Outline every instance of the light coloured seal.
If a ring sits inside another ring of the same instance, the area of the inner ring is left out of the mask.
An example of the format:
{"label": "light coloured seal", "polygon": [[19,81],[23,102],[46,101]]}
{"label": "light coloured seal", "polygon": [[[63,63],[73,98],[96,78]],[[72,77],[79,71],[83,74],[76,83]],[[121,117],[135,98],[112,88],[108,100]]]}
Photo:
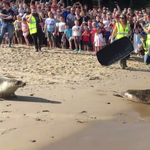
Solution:
{"label": "light coloured seal", "polygon": [[27,84],[19,80],[11,79],[13,78],[4,77],[0,77],[0,98],[3,98],[16,97],[15,92],[18,88],[23,87]]}
{"label": "light coloured seal", "polygon": [[120,94],[114,93],[113,95],[115,96],[124,98],[131,101],[141,103],[150,104],[150,89],[147,89],[143,90],[127,90],[127,91]]}

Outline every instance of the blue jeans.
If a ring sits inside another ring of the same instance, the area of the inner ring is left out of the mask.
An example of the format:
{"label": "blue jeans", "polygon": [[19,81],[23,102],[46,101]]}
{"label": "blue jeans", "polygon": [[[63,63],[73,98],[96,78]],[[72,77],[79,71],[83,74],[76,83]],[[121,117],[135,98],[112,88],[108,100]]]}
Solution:
{"label": "blue jeans", "polygon": [[149,64],[150,64],[150,56],[147,54],[145,54],[144,57],[144,63]]}
{"label": "blue jeans", "polygon": [[13,23],[2,23],[2,25],[0,37],[0,44],[1,44],[3,37],[4,36],[7,31],[8,33],[8,38],[11,40],[13,37],[14,27]]}

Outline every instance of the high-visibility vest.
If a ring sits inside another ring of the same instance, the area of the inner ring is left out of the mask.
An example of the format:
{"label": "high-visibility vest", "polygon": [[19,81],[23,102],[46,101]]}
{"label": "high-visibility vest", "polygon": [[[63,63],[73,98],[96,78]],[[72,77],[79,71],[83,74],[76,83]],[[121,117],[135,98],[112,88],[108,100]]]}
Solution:
{"label": "high-visibility vest", "polygon": [[[36,19],[32,16],[30,20],[30,22],[28,22],[29,30],[31,35],[35,33],[37,33]],[[25,17],[30,17],[30,15],[29,15]],[[42,19],[40,17],[39,15],[39,19]]]}
{"label": "high-visibility vest", "polygon": [[[143,49],[145,50],[145,54],[148,54],[148,49],[147,51],[148,45],[148,41],[147,38],[145,42],[143,42]],[[144,39],[141,38],[140,40],[142,41]]]}
{"label": "high-visibility vest", "polygon": [[150,33],[148,33],[147,36],[148,45],[150,45]]}
{"label": "high-visibility vest", "polygon": [[131,25],[127,24],[125,30],[122,26],[121,23],[117,23],[116,25],[117,29],[117,34],[115,38],[115,39],[119,39],[124,37],[128,34],[130,33],[130,26]]}

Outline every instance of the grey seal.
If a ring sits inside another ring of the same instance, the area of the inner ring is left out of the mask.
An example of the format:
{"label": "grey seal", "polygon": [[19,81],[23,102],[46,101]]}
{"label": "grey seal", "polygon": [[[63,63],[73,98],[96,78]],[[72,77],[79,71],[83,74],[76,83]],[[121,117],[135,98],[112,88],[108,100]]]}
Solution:
{"label": "grey seal", "polygon": [[135,102],[141,103],[150,104],[150,89],[147,89],[143,90],[128,90],[125,92],[120,93],[120,94],[115,93],[112,95],[119,97],[121,97],[128,100]]}
{"label": "grey seal", "polygon": [[5,77],[0,77],[0,98],[3,98],[16,97],[15,93],[18,88],[23,87],[27,84],[23,82],[22,81],[11,78]]}

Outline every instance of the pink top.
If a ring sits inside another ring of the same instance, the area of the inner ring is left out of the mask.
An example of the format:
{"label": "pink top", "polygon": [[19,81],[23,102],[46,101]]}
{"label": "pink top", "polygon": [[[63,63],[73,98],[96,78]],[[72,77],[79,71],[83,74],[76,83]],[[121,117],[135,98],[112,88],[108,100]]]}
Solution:
{"label": "pink top", "polygon": [[29,28],[27,23],[22,23],[22,29],[23,33],[29,32]]}

